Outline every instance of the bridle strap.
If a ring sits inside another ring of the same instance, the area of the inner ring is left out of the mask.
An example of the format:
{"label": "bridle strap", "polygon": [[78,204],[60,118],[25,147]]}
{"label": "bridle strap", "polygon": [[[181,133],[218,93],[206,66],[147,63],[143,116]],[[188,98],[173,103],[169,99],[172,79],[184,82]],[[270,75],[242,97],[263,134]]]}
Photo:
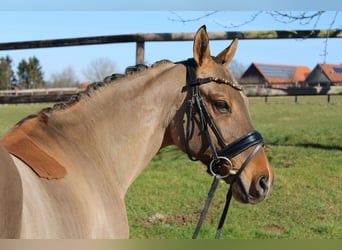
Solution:
{"label": "bridle strap", "polygon": [[223,148],[218,154],[223,155],[229,158],[233,158],[235,156],[241,153],[251,147],[257,144],[263,144],[263,138],[261,134],[257,131],[256,132],[255,130],[240,138],[232,143],[225,146]]}
{"label": "bridle strap", "polygon": [[[199,86],[211,82],[215,82],[219,84],[225,84],[237,90],[242,91],[241,87],[228,80],[213,77],[197,78],[195,70],[196,64],[192,58],[187,61],[187,72],[188,84],[183,89],[183,91],[191,89],[190,96],[188,100],[188,107],[185,142],[186,146],[186,152],[191,160],[198,160],[192,156],[190,146],[190,141],[193,136],[196,121],[194,118],[194,105],[198,114],[200,130],[206,136],[208,143],[213,155],[213,159],[210,165],[210,171],[213,161],[215,165],[220,165],[221,158],[231,163],[229,159],[237,155],[251,147],[257,145],[244,162],[236,173],[234,171],[234,178],[227,193],[225,206],[216,233],[216,240],[220,237],[221,232],[229,207],[232,195],[232,184],[236,181],[241,182],[240,175],[255,155],[261,148],[263,145],[263,139],[260,133],[256,131],[253,131],[242,137],[232,143],[227,145],[209,113],[201,96]],[[196,240],[215,193],[220,179],[227,177],[230,173],[224,176],[212,172],[214,176],[214,179],[208,194],[207,200],[201,214],[196,228],[192,238]],[[222,149],[218,153],[215,147],[214,143],[208,129],[208,125],[215,135],[219,144]],[[246,189],[242,191],[247,195]]]}
{"label": "bridle strap", "polygon": [[208,196],[203,209],[201,213],[200,217],[194,232],[192,239],[196,239],[197,238],[204,221],[207,213],[211,204],[213,198],[219,182],[221,180],[218,178],[214,177],[211,187],[208,193]]}
{"label": "bridle strap", "polygon": [[231,200],[232,196],[232,186],[230,185],[229,189],[226,196],[226,200],[225,204],[224,209],[221,216],[217,229],[215,237],[215,239],[219,239],[222,231],[223,226],[225,222],[226,216],[227,216],[230,205]]}
{"label": "bridle strap", "polygon": [[[218,226],[215,237],[215,239],[219,239],[220,237],[223,226],[228,212],[232,196],[232,183],[230,186],[226,196],[226,200],[223,212],[222,213]],[[263,147],[263,143],[259,143],[257,146],[248,157],[242,165],[237,173],[235,177],[233,182],[236,181],[241,181],[241,179],[236,177],[239,177],[242,172],[258,151]],[[243,191],[246,193],[246,190]]]}
{"label": "bridle strap", "polygon": [[[232,186],[235,181],[241,181],[239,177],[243,170],[244,170],[255,155],[263,146],[263,143],[259,143],[251,153],[242,165],[239,170],[236,174],[234,179],[230,186],[229,187],[226,197],[225,205],[219,221],[215,237],[215,239],[219,239],[222,231],[223,226],[225,222],[226,217],[228,213],[232,196]],[[196,239],[204,222],[206,215],[208,212],[211,203],[218,185],[220,178],[217,178],[217,176],[214,176],[214,179],[208,194],[208,196],[198,222],[196,228],[192,237],[192,239]],[[246,190],[243,191],[246,193]]]}

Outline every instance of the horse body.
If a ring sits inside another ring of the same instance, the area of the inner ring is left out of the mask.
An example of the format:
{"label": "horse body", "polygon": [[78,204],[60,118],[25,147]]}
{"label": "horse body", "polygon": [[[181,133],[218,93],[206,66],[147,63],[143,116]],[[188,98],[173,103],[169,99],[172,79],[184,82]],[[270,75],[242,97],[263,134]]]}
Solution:
{"label": "horse body", "polygon": [[[33,138],[36,144],[51,156],[59,160],[61,164],[66,167],[67,174],[64,178],[56,180],[48,180],[44,178],[39,178],[26,164],[16,157],[12,156],[20,174],[23,193],[23,208],[21,237],[26,238],[128,238],[128,225],[124,201],[124,196],[129,186],[161,147],[168,120],[171,113],[176,111],[180,91],[182,83],[179,79],[178,92],[175,88],[176,82],[160,81],[164,86],[158,90],[158,95],[146,93],[157,91],[152,86],[150,78],[157,78],[155,70],[164,77],[170,78],[167,74],[179,75],[180,68],[185,71],[183,66],[171,64],[166,64],[146,72],[142,78],[136,77],[126,84],[109,84],[78,103],[67,109],[54,111],[50,114],[44,113],[23,122],[18,129],[23,130]],[[161,108],[166,99],[170,99],[170,106]],[[131,105],[136,108],[135,112],[126,108]],[[155,98],[146,100],[147,96],[158,96]],[[108,118],[120,117],[120,120]]]}
{"label": "horse body", "polygon": [[[128,238],[129,231],[124,199],[127,189],[161,147],[174,144],[186,153],[185,143],[188,143],[192,154],[206,165],[210,163],[212,153],[198,125],[193,132],[194,136],[187,142],[185,125],[188,118],[186,113],[188,92],[184,90],[188,78],[186,62],[176,64],[168,62],[159,64],[143,72],[124,77],[97,89],[86,93],[79,100],[63,105],[57,105],[53,108],[43,110],[35,116],[31,116],[21,121],[8,132],[0,141],[11,154],[0,147],[0,196],[5,201],[0,203],[0,218],[6,218],[0,225],[0,237],[5,238]],[[201,87],[201,92],[209,110],[226,142],[229,143],[250,131],[252,127],[245,97],[242,93],[225,86],[210,83]],[[237,200],[248,203],[256,203],[267,197],[271,189],[273,176],[263,150],[259,150],[241,177],[239,184],[234,183],[233,195]],[[200,76],[211,74],[220,77],[232,78],[227,72],[226,67],[235,52],[236,43],[221,52],[217,57],[226,63],[219,64],[211,58],[205,29],[201,28],[196,35],[194,43],[194,58],[198,66],[196,73]],[[16,154],[14,149],[23,145],[11,144],[18,134],[24,138],[30,146],[21,151],[26,157]],[[34,162],[44,169],[44,163],[56,167],[46,172],[35,169],[24,157],[30,158],[30,152],[36,157]],[[250,148],[232,159],[233,165],[240,166],[250,151]],[[226,107],[219,107],[218,102],[228,101],[234,112],[226,112]],[[224,181],[231,184],[232,180],[229,175]],[[195,115],[195,124],[200,119]],[[215,141],[215,147],[220,148],[219,144]],[[14,195],[8,196],[8,189]]]}
{"label": "horse body", "polygon": [[[128,238],[128,232],[127,220],[123,201],[117,193],[117,189],[115,189],[109,184],[110,179],[107,178],[106,182],[100,182],[102,181],[96,173],[87,177],[95,180],[88,185],[85,184],[88,183],[80,178],[72,178],[71,174],[60,180],[48,180],[39,178],[26,164],[14,157],[14,162],[19,170],[23,188],[22,212],[20,238]],[[96,181],[97,185],[90,185]]]}
{"label": "horse body", "polygon": [[0,195],[1,199],[0,206],[0,213],[1,217],[0,222],[0,234],[1,238],[16,238],[20,237],[21,224],[22,214],[22,207],[23,193],[22,184],[19,173],[15,165],[10,156],[4,147],[0,143]]}

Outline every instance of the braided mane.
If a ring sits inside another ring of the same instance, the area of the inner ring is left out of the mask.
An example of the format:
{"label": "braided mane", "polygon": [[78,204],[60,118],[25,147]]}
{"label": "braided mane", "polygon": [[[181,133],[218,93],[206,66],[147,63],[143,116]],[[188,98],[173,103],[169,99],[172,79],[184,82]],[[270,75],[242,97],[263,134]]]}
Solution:
{"label": "braided mane", "polygon": [[57,110],[62,110],[77,103],[78,102],[85,96],[90,97],[92,93],[96,91],[104,86],[108,84],[113,84],[117,82],[117,80],[118,80],[134,75],[144,72],[150,68],[153,68],[166,63],[172,63],[171,61],[167,60],[160,60],[151,65],[150,67],[144,64],[138,64],[133,66],[129,66],[125,69],[125,73],[124,74],[120,73],[115,73],[111,75],[106,77],[101,81],[91,83],[84,92],[79,93],[72,96],[71,97],[68,101],[55,104],[53,107],[46,108],[40,111],[41,112],[51,112]]}
{"label": "braided mane", "polygon": [[68,101],[64,102],[57,103],[51,107],[44,108],[37,114],[33,114],[26,117],[19,121],[16,125],[20,125],[27,120],[31,119],[38,116],[40,114],[48,114],[54,111],[63,110],[77,103],[82,99],[86,97],[90,97],[93,93],[100,89],[104,86],[108,84],[115,84],[118,80],[123,79],[129,76],[137,75],[151,68],[154,68],[160,65],[173,62],[164,59],[156,62],[150,66],[143,64],[139,64],[132,66],[128,66],[125,70],[125,74],[119,73],[115,73],[109,76],[105,77],[102,81],[94,82],[89,85],[85,91],[79,93],[72,96]]}

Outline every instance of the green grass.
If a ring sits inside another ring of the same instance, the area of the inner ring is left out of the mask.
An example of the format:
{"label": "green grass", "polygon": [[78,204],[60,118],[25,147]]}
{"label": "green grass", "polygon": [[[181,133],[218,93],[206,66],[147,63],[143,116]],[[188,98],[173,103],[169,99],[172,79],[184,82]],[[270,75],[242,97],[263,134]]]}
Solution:
{"label": "green grass", "polygon": [[19,104],[17,105],[0,105],[0,136],[4,134],[8,129],[20,120],[30,114],[33,114],[39,112],[42,108],[47,107],[50,105],[48,104]]}
{"label": "green grass", "polygon": [[[298,104],[294,103],[294,97],[270,97],[266,105],[263,98],[250,98],[252,116],[255,128],[262,133],[267,143],[267,153],[275,173],[274,189],[269,199],[257,205],[245,205],[233,201],[220,238],[229,239],[342,239],[342,233],[342,125],[342,96],[332,96],[330,105],[326,101],[326,97],[298,97]],[[200,163],[191,161],[174,147],[169,147],[158,153],[130,188],[126,198],[126,204],[129,218],[131,239],[147,238],[160,239],[164,238],[181,239],[191,239],[200,211],[204,204],[212,179]],[[219,217],[223,207],[225,194],[228,188],[226,184],[220,183],[199,238],[213,238]],[[26,115],[40,110],[45,105],[23,105],[11,106],[0,106],[0,134],[4,133],[9,127]]]}
{"label": "green grass", "polygon": [[[255,126],[264,136],[267,143],[267,150],[271,163],[274,167],[275,177],[274,189],[269,199],[264,202],[254,206],[240,204],[233,201],[221,238],[264,239],[277,239],[281,238],[302,239],[326,239],[342,237],[342,188],[341,184],[342,176],[341,164],[342,160],[342,96],[333,96],[329,105],[326,101],[326,97],[321,97],[298,97],[298,104],[294,103],[294,97],[276,97],[268,99],[268,104],[264,104],[264,98],[250,98],[252,118]],[[198,163],[191,162],[174,148],[167,148],[157,155],[147,168],[131,187],[126,200],[129,214],[132,238],[190,238],[197,222],[195,218],[203,206],[212,179],[205,172],[205,168]],[[200,238],[213,238],[219,217],[222,209],[227,186],[222,183],[217,192],[210,211],[209,218],[200,234]],[[165,215],[160,220],[153,220],[157,214]]]}
{"label": "green grass", "polygon": [[299,104],[295,104],[292,99],[294,97],[274,97],[269,99],[269,104],[264,104],[263,98],[250,98],[250,102],[253,121],[256,128],[262,131],[268,143],[272,144],[294,146],[308,146],[317,147],[321,146],[330,148],[341,147],[342,126],[342,96],[333,96],[331,104],[327,104],[324,96],[303,96],[305,97],[298,97]]}

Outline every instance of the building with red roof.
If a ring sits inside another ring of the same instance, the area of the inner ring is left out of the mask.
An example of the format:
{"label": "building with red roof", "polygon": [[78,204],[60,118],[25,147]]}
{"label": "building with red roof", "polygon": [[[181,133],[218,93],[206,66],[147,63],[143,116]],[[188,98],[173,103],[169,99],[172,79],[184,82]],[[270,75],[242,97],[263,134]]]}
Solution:
{"label": "building with red roof", "polygon": [[342,64],[317,64],[315,68],[312,71],[307,77],[306,79],[306,83],[310,86],[320,86],[324,87],[329,86],[342,86]]}
{"label": "building with red roof", "polygon": [[310,73],[310,68],[306,66],[276,64],[257,63],[253,62],[240,78],[239,83],[242,85],[255,87],[256,86],[270,88],[282,88],[297,87],[301,87],[305,85],[305,81],[307,77]]}

